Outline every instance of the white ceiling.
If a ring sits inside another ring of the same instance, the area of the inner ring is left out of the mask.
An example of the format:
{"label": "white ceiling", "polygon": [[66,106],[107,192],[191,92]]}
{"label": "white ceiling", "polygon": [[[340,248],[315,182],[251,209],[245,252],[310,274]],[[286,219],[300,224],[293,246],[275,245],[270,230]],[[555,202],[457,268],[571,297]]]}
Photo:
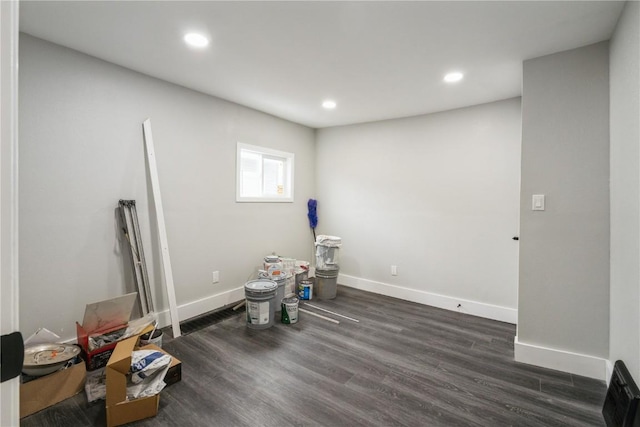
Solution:
{"label": "white ceiling", "polygon": [[[282,118],[316,128],[424,114],[514,97],[521,94],[522,61],[528,59],[609,39],[622,9],[623,1],[499,1],[400,2],[396,1],[362,2],[306,2],[180,1],[113,2],[86,1],[82,2],[24,1],[20,5],[20,26],[22,31],[158,78],[260,110]],[[181,38],[190,30],[205,33],[212,41],[208,48],[199,51],[186,47]],[[443,84],[442,75],[452,70],[465,72],[465,80],[454,85]],[[339,104],[334,111],[323,110],[320,103],[329,97]]]}

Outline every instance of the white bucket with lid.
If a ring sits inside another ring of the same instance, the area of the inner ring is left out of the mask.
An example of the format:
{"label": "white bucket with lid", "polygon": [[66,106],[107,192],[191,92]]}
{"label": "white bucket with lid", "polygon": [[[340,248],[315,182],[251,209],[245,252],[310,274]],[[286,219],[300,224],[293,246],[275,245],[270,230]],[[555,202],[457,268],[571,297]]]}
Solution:
{"label": "white bucket with lid", "polygon": [[274,255],[269,255],[264,258],[264,262],[263,266],[265,271],[269,272],[274,271],[281,271],[283,268],[282,260],[278,256]]}
{"label": "white bucket with lid", "polygon": [[277,284],[277,289],[275,299],[275,312],[281,312],[281,307],[280,302],[285,296],[285,289],[287,281],[286,280],[286,276],[282,275],[278,276],[274,276],[270,278]]}
{"label": "white bucket with lid", "polygon": [[259,279],[250,281],[245,284],[246,312],[247,327],[251,329],[265,329],[273,326],[275,317],[276,293],[279,285],[274,281],[267,279]]}
{"label": "white bucket with lid", "polygon": [[299,300],[295,294],[289,294],[283,299],[281,303],[282,307],[281,318],[282,323],[287,324],[294,324],[298,322],[298,310]]}
{"label": "white bucket with lid", "polygon": [[278,271],[277,274],[273,275],[263,271],[258,274],[259,279],[268,279],[273,281],[278,285],[275,298],[276,303],[275,311],[279,313],[281,310],[279,302],[289,293],[286,289],[287,287],[287,277],[282,271]]}

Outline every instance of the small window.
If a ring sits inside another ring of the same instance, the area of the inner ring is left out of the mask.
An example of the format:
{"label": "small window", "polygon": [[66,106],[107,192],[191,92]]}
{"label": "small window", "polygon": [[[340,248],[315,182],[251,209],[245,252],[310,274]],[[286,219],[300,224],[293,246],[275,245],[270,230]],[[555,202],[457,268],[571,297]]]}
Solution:
{"label": "small window", "polygon": [[237,183],[236,202],[293,202],[294,154],[246,144],[237,143]]}

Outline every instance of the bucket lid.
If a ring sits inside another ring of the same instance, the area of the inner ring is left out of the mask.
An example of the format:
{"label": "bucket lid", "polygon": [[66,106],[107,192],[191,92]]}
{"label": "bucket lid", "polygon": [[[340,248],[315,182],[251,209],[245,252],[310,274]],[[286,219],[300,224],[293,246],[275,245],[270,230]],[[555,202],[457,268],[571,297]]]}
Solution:
{"label": "bucket lid", "polygon": [[299,299],[295,294],[289,294],[283,298],[281,302],[287,304],[296,303],[300,300]]}
{"label": "bucket lid", "polygon": [[286,279],[287,273],[286,275],[283,271],[277,270],[278,271],[271,272],[267,275],[268,279],[269,279],[276,282],[285,281]]}
{"label": "bucket lid", "polygon": [[278,284],[272,280],[264,279],[259,279],[255,280],[251,280],[245,284],[245,289],[253,292],[260,293],[268,293],[273,291],[277,289]]}
{"label": "bucket lid", "polygon": [[268,263],[275,263],[280,262],[280,258],[277,256],[273,255],[269,255],[264,258],[264,261]]}

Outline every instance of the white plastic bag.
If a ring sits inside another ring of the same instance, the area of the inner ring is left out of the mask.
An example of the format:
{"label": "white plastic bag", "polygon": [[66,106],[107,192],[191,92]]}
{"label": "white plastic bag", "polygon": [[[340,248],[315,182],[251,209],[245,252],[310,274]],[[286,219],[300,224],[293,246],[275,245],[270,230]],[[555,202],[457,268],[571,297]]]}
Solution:
{"label": "white plastic bag", "polygon": [[163,380],[169,368],[172,358],[168,354],[153,350],[140,350],[132,352],[131,373],[131,383],[127,388],[127,397],[130,399],[151,396],[159,393],[166,385]]}

